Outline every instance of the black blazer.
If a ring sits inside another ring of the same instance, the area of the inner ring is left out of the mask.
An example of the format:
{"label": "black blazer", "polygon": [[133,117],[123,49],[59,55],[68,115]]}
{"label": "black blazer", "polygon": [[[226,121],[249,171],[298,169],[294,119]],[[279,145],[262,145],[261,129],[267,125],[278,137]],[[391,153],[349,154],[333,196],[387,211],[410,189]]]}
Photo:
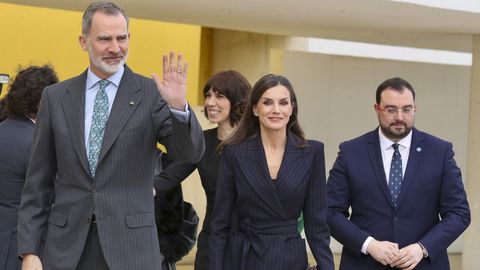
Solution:
{"label": "black blazer", "polygon": [[16,228],[17,224],[17,215],[29,160],[31,146],[33,137],[34,123],[29,119],[25,117],[12,117],[7,119],[0,123],[0,221],[0,270],[13,270],[20,269],[20,264],[17,258],[17,232]]}

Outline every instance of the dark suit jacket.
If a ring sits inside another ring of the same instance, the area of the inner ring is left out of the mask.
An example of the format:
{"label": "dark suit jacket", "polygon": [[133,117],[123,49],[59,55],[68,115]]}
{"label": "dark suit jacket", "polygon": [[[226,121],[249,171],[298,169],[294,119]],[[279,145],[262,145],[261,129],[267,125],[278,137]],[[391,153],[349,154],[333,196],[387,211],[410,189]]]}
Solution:
{"label": "dark suit jacket", "polygon": [[[333,259],[329,246],[330,236],[326,220],[325,179],[324,149],[322,143],[315,141],[309,141],[309,146],[302,148],[296,146],[297,137],[289,133],[283,159],[275,184],[270,176],[260,136],[247,140],[240,144],[227,146],[224,150],[220,164],[216,197],[212,221],[212,231],[210,239],[210,270],[239,269],[247,269],[264,270],[268,269],[285,270],[304,270],[307,265],[307,256],[305,242],[300,236],[297,229],[297,219],[302,211],[304,212],[306,236],[320,270],[333,270]],[[231,232],[231,214],[234,210],[238,218],[238,232]]]}
{"label": "dark suit jacket", "polygon": [[0,270],[15,270],[20,269],[20,264],[17,257],[17,214],[20,203],[21,194],[24,183],[27,170],[33,136],[34,124],[31,120],[25,117],[13,117],[7,119],[0,123],[0,223]]}
{"label": "dark suit jacket", "polygon": [[[470,221],[470,213],[463,185],[460,171],[455,162],[451,144],[413,128],[411,147],[400,195],[396,209],[392,204],[389,193],[381,155],[378,128],[362,136],[340,145],[340,151],[331,171],[327,185],[328,221],[333,237],[344,245],[341,260],[340,269],[372,270],[379,269],[388,269],[369,256],[361,253],[361,248],[367,237],[371,236],[380,241],[389,241],[398,243],[400,248],[420,241],[429,252],[429,257],[421,261],[415,269],[447,270],[449,266],[446,248],[466,229]],[[351,207],[351,213],[349,218],[349,207]]]}
{"label": "dark suit jacket", "polygon": [[106,126],[95,177],[90,174],[84,139],[85,92],[86,72],[76,77],[46,88],[42,96],[32,148],[32,159],[28,171],[19,214],[18,236],[19,254],[28,253],[40,254],[44,269],[74,269],[80,258],[90,225],[90,218],[95,210],[99,238],[106,261],[111,269],[160,269],[161,259],[154,216],[153,193],[153,178],[157,141],[164,144],[172,157],[191,162],[199,161],[204,150],[204,143],[201,129],[192,111],[188,124],[178,122],[160,96],[153,80],[133,73],[126,65]]}

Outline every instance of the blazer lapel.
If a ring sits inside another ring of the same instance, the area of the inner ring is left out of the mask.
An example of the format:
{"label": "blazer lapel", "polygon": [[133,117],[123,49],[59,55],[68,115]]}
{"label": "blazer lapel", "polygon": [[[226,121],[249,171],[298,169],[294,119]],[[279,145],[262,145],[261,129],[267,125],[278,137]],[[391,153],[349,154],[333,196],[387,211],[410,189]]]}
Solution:
{"label": "blazer lapel", "polygon": [[137,92],[141,90],[141,87],[135,78],[135,74],[125,65],[125,71],[117,91],[113,105],[110,114],[108,121],[107,119],[106,127],[98,162],[99,165],[111,147],[132,114],[142,101]]}
{"label": "blazer lapel", "polygon": [[72,86],[66,89],[66,94],[62,104],[69,136],[72,142],[74,148],[79,158],[82,167],[90,174],[90,173],[85,146],[84,132],[85,118],[85,95],[86,71],[76,78],[76,82],[74,82]]}
{"label": "blazer lapel", "polygon": [[422,133],[414,128],[412,131],[412,140],[408,159],[407,166],[404,177],[402,183],[399,198],[397,203],[397,207],[399,207],[406,196],[410,187],[411,187],[422,157],[424,152],[423,141],[424,141],[424,137]]}
{"label": "blazer lapel", "polygon": [[[300,184],[304,181],[308,181],[307,176],[308,172],[310,172],[312,163],[310,161],[313,156],[311,151],[307,151],[306,149],[297,147],[295,143],[297,138],[294,134],[290,133],[289,134],[286,147],[281,166],[278,173],[276,188],[277,194],[280,200],[286,200],[288,197],[296,188]],[[307,153],[311,155],[306,156]]]}
{"label": "blazer lapel", "polygon": [[368,145],[368,154],[373,168],[376,176],[377,183],[379,184],[382,191],[386,197],[392,208],[394,208],[393,202],[391,201],[391,197],[389,192],[386,178],[385,173],[383,166],[383,161],[381,153],[379,136],[378,135],[378,129],[373,130],[375,131],[370,132],[370,136],[368,140],[369,144]]}
{"label": "blazer lapel", "polygon": [[240,163],[240,166],[245,174],[246,181],[249,182],[253,190],[257,193],[258,197],[264,201],[273,211],[283,218],[285,218],[285,213],[283,207],[273,184],[268,170],[268,166],[262,143],[259,135],[247,142],[245,154],[244,163]]}

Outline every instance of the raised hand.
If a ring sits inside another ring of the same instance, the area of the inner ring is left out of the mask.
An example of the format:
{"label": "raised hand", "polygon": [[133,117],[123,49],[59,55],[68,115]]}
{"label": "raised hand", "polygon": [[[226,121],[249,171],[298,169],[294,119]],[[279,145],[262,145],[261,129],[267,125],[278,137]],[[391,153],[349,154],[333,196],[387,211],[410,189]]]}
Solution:
{"label": "raised hand", "polygon": [[152,78],[153,78],[162,97],[168,104],[171,108],[177,110],[181,111],[185,111],[186,101],[187,82],[188,68],[188,63],[183,64],[183,56],[179,52],[177,62],[175,65],[175,52],[170,52],[169,56],[163,54],[163,80],[161,80],[157,74],[152,74]]}

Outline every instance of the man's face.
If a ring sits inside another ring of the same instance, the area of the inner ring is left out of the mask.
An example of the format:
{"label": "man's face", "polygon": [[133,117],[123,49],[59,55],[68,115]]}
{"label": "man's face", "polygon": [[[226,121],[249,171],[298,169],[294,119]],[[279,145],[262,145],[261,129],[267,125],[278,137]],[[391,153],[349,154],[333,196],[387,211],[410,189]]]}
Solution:
{"label": "man's face", "polygon": [[378,118],[381,131],[386,137],[396,142],[407,136],[413,127],[414,121],[414,115],[416,109],[412,93],[407,88],[400,92],[390,88],[386,88],[381,94],[380,104],[376,104],[374,105]]}
{"label": "man's face", "polygon": [[93,73],[104,80],[116,72],[125,64],[128,54],[128,44],[130,36],[128,32],[126,19],[121,14],[115,15],[111,15],[101,12],[97,12],[93,14],[91,28],[89,33],[85,35],[81,35],[79,39],[82,49],[88,52],[90,63],[90,67]]}

